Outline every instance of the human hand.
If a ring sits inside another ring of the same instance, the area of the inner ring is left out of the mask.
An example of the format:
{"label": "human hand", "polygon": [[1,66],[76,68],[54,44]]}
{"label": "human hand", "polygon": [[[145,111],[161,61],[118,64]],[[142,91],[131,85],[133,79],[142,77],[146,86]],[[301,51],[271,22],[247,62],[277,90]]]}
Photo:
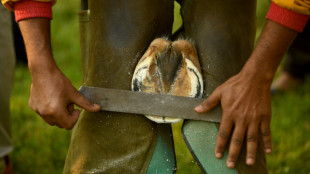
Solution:
{"label": "human hand", "polygon": [[245,139],[247,148],[246,161],[247,165],[253,165],[255,161],[258,143],[258,139],[262,137],[264,148],[266,153],[271,153],[271,135],[270,131],[271,109],[271,105],[270,86],[274,75],[286,51],[297,36],[298,32],[272,21],[267,21],[265,26],[253,52],[241,71],[241,72],[229,79],[223,84],[218,87],[203,103],[194,109],[198,112],[207,112],[219,104],[221,104],[223,112],[222,119],[216,144],[215,155],[217,158],[221,158],[228,140],[232,135],[227,162],[227,166],[231,168],[235,167],[238,156],[242,147],[243,142]]}
{"label": "human hand", "polygon": [[78,92],[71,84],[69,80],[64,76],[58,68],[53,58],[51,46],[50,31],[50,19],[46,18],[30,18],[19,21],[18,23],[22,33],[26,48],[28,61],[29,70],[31,74],[32,80],[29,103],[29,106],[43,118],[49,125],[56,125],[61,128],[70,129],[73,127],[77,120],[81,110],[74,109],[74,104],[75,104],[84,109],[91,112],[95,112],[100,110],[100,106],[92,103]]}
{"label": "human hand", "polygon": [[56,68],[56,69],[51,72],[47,71],[41,71],[41,73],[36,74],[32,76],[31,92],[29,102],[29,106],[45,120],[48,124],[57,126],[68,130],[72,128],[75,124],[78,119],[80,113],[80,109],[74,109],[74,104],[90,112],[95,112],[100,110],[100,106],[92,103],[78,92],[72,85],[68,79]]}
{"label": "human hand", "polygon": [[217,105],[221,104],[223,112],[215,149],[215,155],[218,159],[222,157],[226,146],[231,137],[226,165],[230,168],[234,168],[235,166],[244,141],[246,141],[246,164],[253,165],[255,162],[258,143],[258,139],[262,136],[264,148],[266,153],[271,153],[271,136],[270,131],[271,109],[271,99],[269,90],[270,86],[269,84],[263,84],[249,78],[241,73],[239,73],[231,78],[214,90],[214,92],[200,105],[195,108],[195,111],[200,113],[209,111]]}

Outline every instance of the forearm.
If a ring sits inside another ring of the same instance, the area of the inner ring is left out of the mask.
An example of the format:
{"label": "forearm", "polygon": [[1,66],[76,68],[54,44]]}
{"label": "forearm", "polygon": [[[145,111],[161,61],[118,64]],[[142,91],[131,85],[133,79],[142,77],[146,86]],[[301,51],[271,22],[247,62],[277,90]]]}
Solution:
{"label": "forearm", "polygon": [[252,54],[240,73],[260,83],[263,83],[267,85],[270,85],[273,79],[275,73],[285,53],[295,38],[298,33],[297,31],[292,30],[272,21],[267,21],[267,22]]}
{"label": "forearm", "polygon": [[51,72],[58,68],[57,67],[53,59],[52,54],[50,36],[50,19],[46,18],[32,18],[23,20],[18,23],[20,27],[24,40],[28,57],[29,67],[30,72],[33,77],[37,74],[41,74],[45,72]]}

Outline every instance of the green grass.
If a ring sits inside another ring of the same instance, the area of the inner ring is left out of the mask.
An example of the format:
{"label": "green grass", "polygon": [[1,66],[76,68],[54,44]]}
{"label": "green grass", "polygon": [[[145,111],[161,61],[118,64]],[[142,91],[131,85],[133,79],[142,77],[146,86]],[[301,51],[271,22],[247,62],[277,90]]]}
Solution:
{"label": "green grass", "polygon": [[[11,100],[12,126],[12,131],[14,146],[14,150],[12,154],[14,169],[14,173],[19,174],[56,174],[61,173],[63,166],[66,154],[70,141],[70,132],[54,127],[48,125],[28,107],[28,101],[31,78],[27,68],[17,64],[15,75],[15,82]],[[267,157],[269,172],[273,174],[291,173],[296,174],[310,173],[310,86],[310,79],[299,89],[288,93],[284,95],[273,97],[272,102],[273,115],[272,119],[273,153]],[[78,23],[77,14],[79,6],[78,1],[72,0],[58,1],[57,5],[53,7],[54,13],[54,19],[52,22],[52,41],[55,59],[60,68],[76,87],[79,87],[81,83],[81,68],[79,52],[79,44]],[[180,138],[180,132],[176,132],[176,141],[182,151],[176,154],[179,160],[178,167],[178,174],[184,173],[199,173],[199,170],[193,161]],[[260,0],[258,5],[257,18],[257,28],[259,33],[265,20],[264,16],[268,8],[268,0]],[[175,130],[179,129],[178,125]]]}
{"label": "green grass", "polygon": [[300,88],[290,92],[284,95],[277,96],[273,98],[272,103],[273,115],[271,125],[273,140],[273,154],[268,156],[268,165],[271,174],[276,173],[309,173],[310,171],[310,101],[310,79],[308,79],[306,83]]}

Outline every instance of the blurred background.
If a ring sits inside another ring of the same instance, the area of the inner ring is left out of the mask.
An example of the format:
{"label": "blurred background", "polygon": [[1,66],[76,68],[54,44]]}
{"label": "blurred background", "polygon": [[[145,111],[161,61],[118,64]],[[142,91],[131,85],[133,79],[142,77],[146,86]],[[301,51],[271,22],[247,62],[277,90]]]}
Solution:
{"label": "blurred background", "polygon": [[[70,141],[70,137],[71,131],[62,130],[56,127],[52,127],[47,124],[28,107],[28,102],[31,80],[30,74],[27,67],[24,63],[18,62],[16,66],[15,75],[14,87],[11,99],[12,129],[14,149],[11,155],[13,162],[13,171],[17,174],[56,174],[61,173]],[[295,89],[282,94],[273,96],[272,101],[272,120],[271,124],[273,145],[273,150],[272,154],[267,156],[267,161],[268,169],[270,174],[281,174],[285,173],[300,174],[310,173],[310,78],[307,77],[305,83],[301,86]],[[53,7],[52,34],[52,41],[54,57],[58,65],[63,72],[71,81],[76,88],[80,87],[82,80],[79,43],[78,14],[80,6],[79,1],[73,0],[60,1]],[[176,148],[181,150],[177,153],[178,167],[177,174],[195,173],[200,173],[199,169],[191,157],[181,137],[179,124],[173,126],[177,133],[175,134]],[[258,0],[257,9],[257,39],[265,22],[265,16],[268,10],[269,4],[269,0]],[[180,24],[180,19],[176,19],[175,28]],[[179,11],[175,11],[176,16]]]}

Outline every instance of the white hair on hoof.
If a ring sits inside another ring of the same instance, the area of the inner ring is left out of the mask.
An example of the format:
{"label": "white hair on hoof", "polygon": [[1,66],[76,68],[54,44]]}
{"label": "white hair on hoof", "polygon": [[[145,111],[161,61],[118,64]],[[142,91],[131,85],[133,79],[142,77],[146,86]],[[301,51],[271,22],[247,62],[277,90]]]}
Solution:
{"label": "white hair on hoof", "polygon": [[[165,38],[156,38],[150,45],[138,63],[135,69],[132,80],[132,90],[135,91],[150,93],[155,93],[172,95],[201,98],[203,94],[203,80],[197,53],[192,41],[184,40],[179,40],[172,42]],[[160,123],[175,123],[183,120],[179,118],[146,115],[146,117],[155,122]]]}

